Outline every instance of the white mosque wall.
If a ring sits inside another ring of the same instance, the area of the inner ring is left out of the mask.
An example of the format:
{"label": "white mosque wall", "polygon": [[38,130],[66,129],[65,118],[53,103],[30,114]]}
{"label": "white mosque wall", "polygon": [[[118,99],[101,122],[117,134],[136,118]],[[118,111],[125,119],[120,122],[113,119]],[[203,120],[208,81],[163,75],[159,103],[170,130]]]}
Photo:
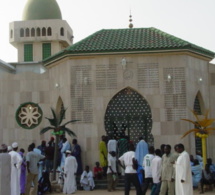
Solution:
{"label": "white mosque wall", "polygon": [[[102,135],[106,134],[104,123],[104,118],[108,104],[113,97],[120,91],[125,88],[129,88],[136,91],[145,98],[151,108],[152,116],[152,128],[151,132],[154,138],[154,145],[156,149],[163,143],[172,145],[172,147],[177,143],[184,143],[189,153],[194,154],[195,150],[194,136],[191,135],[181,139],[182,134],[193,127],[190,124],[180,119],[187,118],[194,119],[190,111],[193,107],[195,98],[198,92],[201,93],[205,109],[209,107],[213,108],[214,103],[213,82],[208,79],[215,73],[215,68],[210,66],[206,60],[195,56],[188,55],[188,53],[175,53],[171,54],[144,54],[109,55],[79,56],[67,57],[52,64],[45,73],[39,74],[28,72],[20,72],[16,74],[4,73],[0,78],[0,142],[10,145],[14,141],[20,142],[20,147],[27,148],[28,144],[35,142],[38,146],[42,140],[49,140],[51,134],[39,135],[40,129],[49,125],[45,117],[52,117],[50,107],[55,108],[59,97],[62,99],[64,105],[67,109],[65,122],[74,119],[82,120],[76,123],[68,125],[77,135],[77,139],[82,148],[82,156],[84,164],[94,165],[99,159],[98,145]],[[15,116],[16,111],[20,104],[31,101],[39,104],[43,111],[43,119],[40,125],[33,130],[24,130],[16,123]],[[212,147],[208,147],[208,152],[213,159],[214,153]],[[126,66],[122,66],[122,59],[126,58]],[[214,109],[211,109],[211,117],[215,116]],[[211,137],[207,144],[214,144]],[[202,82],[197,81],[202,76]],[[70,141],[74,138],[67,137]]]}

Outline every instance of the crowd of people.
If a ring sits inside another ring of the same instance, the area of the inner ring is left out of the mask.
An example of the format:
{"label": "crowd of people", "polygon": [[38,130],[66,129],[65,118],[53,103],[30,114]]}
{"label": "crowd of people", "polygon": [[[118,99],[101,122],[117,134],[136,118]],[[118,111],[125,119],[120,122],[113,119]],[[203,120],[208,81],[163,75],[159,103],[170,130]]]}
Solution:
{"label": "crowd of people", "polygon": [[[49,173],[53,171],[55,147],[55,141],[54,137],[51,137],[47,145],[46,141],[42,141],[40,146],[36,147],[34,143],[32,143],[28,146],[28,150],[27,154],[23,148],[19,149],[18,143],[14,142],[10,147],[4,144],[1,145],[0,152],[1,164],[3,164],[7,167],[1,168],[1,178],[5,178],[5,186],[1,189],[5,194],[10,195],[29,195],[31,190],[32,195],[42,194],[47,191],[51,192],[51,184],[49,178]],[[67,193],[68,191],[74,192],[76,189],[76,181],[73,186],[72,181],[75,179],[74,174],[79,175],[83,172],[82,168],[81,153],[81,149],[77,142],[77,139],[73,139],[72,146],[69,142],[64,136],[61,136],[59,142],[57,146],[57,163],[56,167],[58,172],[63,173],[64,181],[64,192]],[[74,171],[72,179],[71,176],[71,162],[73,162],[72,167]],[[10,173],[10,177],[6,177],[9,175]],[[10,187],[7,185],[10,184]]]}
{"label": "crowd of people", "polygon": [[[120,175],[124,177],[125,185],[125,195],[129,195],[131,183],[135,186],[137,195],[145,195],[149,188],[151,189],[151,195],[193,195],[193,188],[201,186],[201,193],[204,193],[204,185],[214,185],[215,177],[215,166],[212,162],[211,158],[207,158],[207,164],[203,168],[202,157],[198,152],[195,159],[185,151],[184,144],[176,144],[173,152],[171,146],[162,144],[160,148],[156,150],[153,146],[149,146],[141,136],[138,142],[135,146],[125,135],[117,140],[112,137],[102,136],[99,146],[99,162],[97,161],[92,172],[87,164],[84,170],[82,169],[81,148],[76,139],[72,139],[72,145],[63,135],[57,145],[55,145],[55,140],[52,136],[48,142],[42,140],[41,145],[36,147],[34,143],[29,144],[27,154],[22,147],[19,151],[18,143],[14,142],[10,147],[2,144],[0,152],[1,164],[5,166],[0,177],[4,177],[7,186],[10,182],[11,188],[7,187],[3,186],[1,190],[6,194],[15,195],[29,195],[32,187],[33,187],[31,194],[35,195],[42,194],[47,191],[51,192],[51,184],[49,178],[49,173],[53,171],[55,147],[57,147],[58,158],[57,161],[57,169],[62,176],[63,192],[66,194],[73,194],[77,189],[76,179],[79,175],[81,187],[85,190],[93,190],[95,187],[94,179],[98,179],[107,178],[107,190],[110,192],[115,190],[118,182],[118,178]],[[8,173],[10,173],[10,178],[7,180]]]}
{"label": "crowd of people", "polygon": [[[115,189],[117,181],[117,175],[124,175],[125,181],[125,195],[128,195],[130,190],[130,185],[132,182],[136,189],[137,195],[145,195],[149,187],[151,188],[151,195],[192,195],[194,187],[200,186],[201,188],[200,193],[204,193],[204,185],[215,185],[215,166],[212,162],[211,158],[207,159],[207,164],[203,168],[202,158],[198,151],[196,154],[196,159],[192,159],[188,153],[187,153],[183,144],[178,144],[174,146],[174,151],[172,151],[171,146],[167,144],[162,144],[159,149],[155,149],[153,146],[149,146],[142,137],[139,138],[139,142],[135,145],[125,136],[124,136],[117,140],[112,138],[108,139],[109,138],[103,135],[99,145],[100,157],[100,163],[104,173],[111,173],[112,177],[108,176],[108,191],[111,191]],[[111,155],[113,151],[115,160],[114,164],[119,164],[115,166],[111,163],[112,155]],[[107,172],[107,168],[112,170]]]}

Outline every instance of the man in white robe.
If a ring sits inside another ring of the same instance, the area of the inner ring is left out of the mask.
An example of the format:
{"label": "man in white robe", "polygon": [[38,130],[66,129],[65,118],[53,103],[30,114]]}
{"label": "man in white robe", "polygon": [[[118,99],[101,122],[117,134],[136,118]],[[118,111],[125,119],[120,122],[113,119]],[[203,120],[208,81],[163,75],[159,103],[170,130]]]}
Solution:
{"label": "man in white robe", "polygon": [[115,139],[111,138],[108,142],[107,146],[108,152],[108,154],[113,151],[116,152],[117,148],[117,141]]}
{"label": "man in white robe", "polygon": [[89,187],[90,190],[93,190],[95,186],[94,179],[93,180],[93,175],[92,171],[89,170],[89,166],[86,166],[84,171],[83,172],[81,176],[81,180],[80,181],[81,185],[85,190]]}
{"label": "man in white robe", "polygon": [[175,178],[175,189],[176,195],[193,195],[192,178],[191,172],[190,159],[189,154],[185,151],[184,146],[183,144],[178,144],[177,147],[178,148],[177,150],[179,154],[179,155],[175,164],[176,175]]}
{"label": "man in white robe", "polygon": [[12,145],[13,150],[10,152],[9,153],[10,157],[11,155],[11,195],[19,195],[20,193],[20,168],[22,163],[22,159],[19,153],[17,152],[18,148],[18,145],[15,141]]}
{"label": "man in white robe", "polygon": [[64,168],[64,182],[63,193],[67,194],[71,194],[75,192],[77,189],[75,174],[77,170],[78,165],[75,157],[73,156],[71,156],[71,151],[67,150],[66,152],[66,156]]}
{"label": "man in white robe", "polygon": [[61,151],[61,161],[60,168],[63,168],[65,163],[66,155],[65,153],[68,149],[70,151],[71,150],[71,146],[68,140],[66,139],[68,138],[63,138],[63,145]]}
{"label": "man in white robe", "polygon": [[9,186],[10,186],[11,174],[11,157],[7,152],[7,146],[4,144],[2,144],[2,149],[1,147],[2,153],[0,155],[0,194],[3,195],[9,195],[11,194],[11,190]]}

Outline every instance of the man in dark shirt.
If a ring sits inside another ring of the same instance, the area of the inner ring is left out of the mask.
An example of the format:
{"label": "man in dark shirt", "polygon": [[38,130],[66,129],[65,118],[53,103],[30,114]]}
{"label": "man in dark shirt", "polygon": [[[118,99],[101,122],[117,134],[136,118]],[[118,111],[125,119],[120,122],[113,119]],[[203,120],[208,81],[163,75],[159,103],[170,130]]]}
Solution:
{"label": "man in dark shirt", "polygon": [[53,168],[54,153],[54,148],[50,142],[49,144],[45,151],[46,161],[45,160],[46,171],[50,172]]}

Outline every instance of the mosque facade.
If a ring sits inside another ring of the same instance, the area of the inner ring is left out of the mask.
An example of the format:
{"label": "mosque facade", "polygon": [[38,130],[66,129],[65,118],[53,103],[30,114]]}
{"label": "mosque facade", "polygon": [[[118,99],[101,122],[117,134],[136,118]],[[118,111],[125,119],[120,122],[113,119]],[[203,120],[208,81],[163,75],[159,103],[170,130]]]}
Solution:
{"label": "mosque facade", "polygon": [[[177,143],[184,143],[190,153],[195,154],[196,149],[201,149],[201,142],[192,134],[182,139],[182,135],[188,130],[193,128],[191,124],[180,119],[187,118],[195,120],[190,110],[195,110],[200,116],[209,108],[211,118],[215,117],[214,103],[215,99],[215,66],[209,62],[214,58],[215,53],[169,34],[154,28],[132,28],[131,23],[128,29],[108,29],[98,31],[73,45],[73,31],[67,22],[62,19],[60,8],[55,0],[28,0],[23,12],[23,20],[10,23],[10,43],[18,50],[18,62],[10,64],[0,60],[0,127],[0,143],[11,144],[15,139],[23,148],[34,141],[38,146],[42,140],[48,140],[52,134],[39,135],[40,130],[50,124],[44,117],[51,117],[51,107],[59,111],[62,107],[67,108],[65,121],[76,119],[80,121],[69,126],[77,135],[77,139],[82,148],[82,158],[85,163],[92,165],[98,160],[98,145],[102,135],[106,135],[119,137],[125,133],[135,144],[138,140],[139,136],[143,136],[148,143],[156,148],[165,143],[173,146]],[[207,140],[208,156],[214,158],[215,135],[211,134]]]}

